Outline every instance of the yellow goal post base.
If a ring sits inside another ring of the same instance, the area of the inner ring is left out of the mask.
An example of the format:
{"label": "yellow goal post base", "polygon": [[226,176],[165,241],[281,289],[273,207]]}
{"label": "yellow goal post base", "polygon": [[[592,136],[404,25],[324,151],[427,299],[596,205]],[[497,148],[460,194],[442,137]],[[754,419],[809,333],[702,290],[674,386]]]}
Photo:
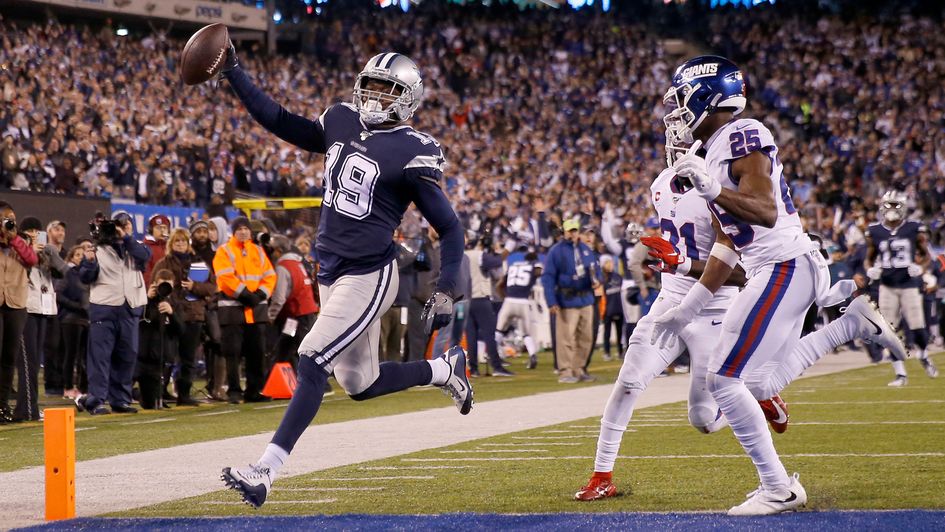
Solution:
{"label": "yellow goal post base", "polygon": [[280,211],[313,208],[317,208],[321,206],[322,202],[322,197],[293,197],[291,198],[267,198],[237,199],[233,200],[233,206],[243,212],[247,217],[251,217],[252,211]]}

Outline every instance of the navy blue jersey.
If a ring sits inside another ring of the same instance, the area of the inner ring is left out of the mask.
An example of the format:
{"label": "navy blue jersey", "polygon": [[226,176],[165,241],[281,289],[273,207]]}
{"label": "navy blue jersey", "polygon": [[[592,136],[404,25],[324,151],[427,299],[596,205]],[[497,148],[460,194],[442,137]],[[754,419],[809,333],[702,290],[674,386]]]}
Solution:
{"label": "navy blue jersey", "polygon": [[441,237],[441,273],[436,289],[448,293],[453,293],[463,253],[463,235],[461,226],[440,185],[443,178],[442,167],[445,162],[440,146],[433,138],[406,125],[385,129],[366,127],[354,106],[342,103],[331,106],[315,121],[288,112],[255,87],[242,69],[237,68],[225,74],[234,90],[255,120],[282,139],[309,151],[325,154],[324,192],[317,238],[315,243],[320,265],[318,281],[329,285],[343,275],[364,274],[378,270],[392,261],[396,253],[393,235],[409,205],[413,202]]}
{"label": "navy blue jersey", "polygon": [[907,220],[895,229],[891,229],[882,224],[874,224],[868,227],[868,233],[877,253],[873,264],[882,268],[882,274],[880,280],[882,285],[897,288],[921,287],[921,277],[910,277],[908,273],[908,265],[915,263],[918,244],[919,234],[926,231],[922,224],[915,221]]}
{"label": "navy blue jersey", "polygon": [[506,283],[506,298],[512,298],[525,299],[529,298],[536,281],[540,274],[541,265],[539,262],[525,261],[512,263],[508,268]]}

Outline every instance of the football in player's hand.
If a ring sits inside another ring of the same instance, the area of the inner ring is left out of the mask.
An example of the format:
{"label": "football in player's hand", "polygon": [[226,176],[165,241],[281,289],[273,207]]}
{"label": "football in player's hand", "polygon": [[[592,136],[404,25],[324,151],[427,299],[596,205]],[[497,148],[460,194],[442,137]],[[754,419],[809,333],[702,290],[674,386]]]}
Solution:
{"label": "football in player's hand", "polygon": [[187,85],[194,85],[210,80],[220,72],[225,63],[229,40],[227,27],[220,23],[214,23],[200,29],[191,37],[184,47],[180,61],[180,74],[183,82]]}

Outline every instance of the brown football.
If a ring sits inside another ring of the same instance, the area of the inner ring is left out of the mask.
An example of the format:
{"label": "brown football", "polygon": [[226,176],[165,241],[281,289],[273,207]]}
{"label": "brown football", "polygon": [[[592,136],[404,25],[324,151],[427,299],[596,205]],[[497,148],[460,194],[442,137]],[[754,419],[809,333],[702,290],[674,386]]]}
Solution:
{"label": "brown football", "polygon": [[187,85],[193,85],[205,82],[218,74],[223,67],[229,42],[228,31],[226,25],[219,23],[214,23],[200,29],[188,40],[181,55],[180,64],[180,73],[182,81]]}

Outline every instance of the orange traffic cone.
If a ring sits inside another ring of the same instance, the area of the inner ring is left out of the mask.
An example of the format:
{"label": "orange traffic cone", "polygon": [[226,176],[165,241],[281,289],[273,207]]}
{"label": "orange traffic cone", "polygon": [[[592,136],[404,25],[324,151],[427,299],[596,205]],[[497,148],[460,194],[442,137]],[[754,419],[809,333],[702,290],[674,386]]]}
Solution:
{"label": "orange traffic cone", "polygon": [[297,381],[295,372],[289,363],[285,362],[281,362],[275,364],[261,394],[276,399],[291,399],[297,386]]}

